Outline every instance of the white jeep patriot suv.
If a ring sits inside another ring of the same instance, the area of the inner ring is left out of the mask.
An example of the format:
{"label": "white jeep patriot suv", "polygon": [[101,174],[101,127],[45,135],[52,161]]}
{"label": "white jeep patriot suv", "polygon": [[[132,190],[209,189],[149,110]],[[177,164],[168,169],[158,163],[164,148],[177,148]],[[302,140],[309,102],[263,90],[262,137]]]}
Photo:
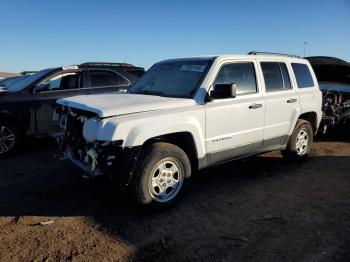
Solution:
{"label": "white jeep patriot suv", "polygon": [[308,61],[295,56],[267,53],[252,52],[247,55],[225,55],[185,58],[162,61],[153,65],[139,81],[134,84],[128,93],[114,93],[95,95],[84,95],[58,100],[55,114],[59,119],[61,130],[57,135],[61,147],[66,157],[83,169],[86,176],[90,177],[106,174],[121,187],[129,187],[140,204],[162,207],[170,206],[178,200],[192,173],[201,169],[235,159],[273,150],[282,150],[284,157],[303,158],[310,152],[314,134],[317,130],[322,116],[322,98],[315,75]]}

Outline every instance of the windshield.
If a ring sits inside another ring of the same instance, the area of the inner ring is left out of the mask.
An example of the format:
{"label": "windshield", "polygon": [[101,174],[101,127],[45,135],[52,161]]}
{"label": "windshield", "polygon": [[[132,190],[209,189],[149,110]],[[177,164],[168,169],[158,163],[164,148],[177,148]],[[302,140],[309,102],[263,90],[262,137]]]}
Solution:
{"label": "windshield", "polygon": [[27,76],[22,78],[17,81],[14,82],[7,85],[4,89],[5,90],[9,92],[15,92],[20,91],[24,89],[33,83],[46,75],[51,72],[57,69],[58,68],[49,68],[51,69],[46,69],[38,72],[32,75]]}
{"label": "windshield", "polygon": [[16,82],[21,80],[29,76],[26,75],[24,76],[18,76],[7,78],[1,81],[0,84],[1,87],[5,87],[11,85]]}
{"label": "windshield", "polygon": [[134,84],[130,90],[130,93],[156,95],[170,97],[176,97],[187,98],[191,97],[204,76],[211,61],[211,59],[184,59],[173,61],[161,62],[154,65]]}
{"label": "windshield", "polygon": [[25,76],[14,76],[16,77],[5,78],[7,79],[0,80],[0,87],[4,87],[19,80]]}

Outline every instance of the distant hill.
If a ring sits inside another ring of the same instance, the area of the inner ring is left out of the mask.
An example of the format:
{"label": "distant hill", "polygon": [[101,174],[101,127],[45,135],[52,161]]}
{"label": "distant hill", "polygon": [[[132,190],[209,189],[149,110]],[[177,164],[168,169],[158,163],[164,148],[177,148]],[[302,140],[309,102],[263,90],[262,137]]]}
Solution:
{"label": "distant hill", "polygon": [[0,72],[0,79],[3,78],[5,78],[20,75],[18,73],[14,73],[4,72]]}

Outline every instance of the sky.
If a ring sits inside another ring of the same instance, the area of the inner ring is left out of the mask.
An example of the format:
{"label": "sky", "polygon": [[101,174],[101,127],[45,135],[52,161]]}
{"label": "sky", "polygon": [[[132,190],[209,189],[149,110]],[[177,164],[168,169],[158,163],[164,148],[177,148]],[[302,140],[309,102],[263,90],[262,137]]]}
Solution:
{"label": "sky", "polygon": [[350,0],[296,0],[292,1],[280,0],[169,0],[130,0],[126,1],[110,0],[67,0],[55,1],[33,0],[0,0],[0,71],[15,72],[26,70],[38,70],[50,67],[74,64],[90,61],[117,62],[127,62],[148,68],[154,63],[163,59],[211,54],[244,54],[252,50],[288,53],[303,56],[305,46],[307,56],[333,56],[350,61]]}

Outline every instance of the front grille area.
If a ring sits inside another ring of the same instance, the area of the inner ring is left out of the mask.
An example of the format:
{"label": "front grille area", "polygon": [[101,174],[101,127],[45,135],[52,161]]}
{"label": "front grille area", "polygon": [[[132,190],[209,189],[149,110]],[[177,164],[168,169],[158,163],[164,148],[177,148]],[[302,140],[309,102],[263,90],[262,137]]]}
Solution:
{"label": "front grille area", "polygon": [[84,139],[83,134],[83,129],[84,123],[87,119],[91,117],[95,117],[96,115],[92,113],[79,110],[66,110],[61,113],[60,120],[60,126],[64,129],[63,133],[62,144],[61,148],[64,153],[73,163],[77,165],[85,171],[90,176],[94,176],[102,174],[102,171],[101,167],[103,162],[100,156],[102,156],[100,143],[97,142],[89,143]]}
{"label": "front grille area", "polygon": [[92,177],[108,173],[108,172],[117,161],[117,157],[121,151],[121,141],[110,142],[103,141],[87,142],[83,136],[83,127],[86,120],[92,117],[96,117],[96,114],[79,110],[63,110],[60,115],[61,119],[63,118],[61,126],[64,129],[59,133],[62,144],[61,149],[66,157],[70,159],[73,163],[85,171],[85,177]]}

